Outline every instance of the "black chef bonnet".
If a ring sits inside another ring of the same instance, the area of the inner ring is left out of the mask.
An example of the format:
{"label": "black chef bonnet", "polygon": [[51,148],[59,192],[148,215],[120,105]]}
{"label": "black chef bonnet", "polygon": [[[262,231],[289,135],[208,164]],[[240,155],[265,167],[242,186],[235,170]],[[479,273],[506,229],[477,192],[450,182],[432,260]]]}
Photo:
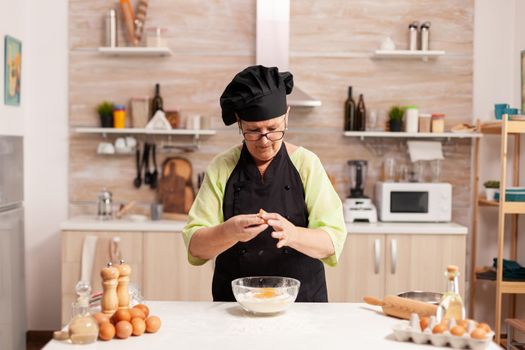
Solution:
{"label": "black chef bonnet", "polygon": [[291,93],[293,86],[293,75],[288,72],[279,73],[278,67],[266,67],[258,65],[256,66],[251,66],[238,73],[227,86],[220,98],[220,103],[222,110],[222,117],[225,124],[228,125],[234,124],[237,120],[236,115],[242,120],[247,121],[259,121],[271,119],[286,114],[287,108],[286,95]]}

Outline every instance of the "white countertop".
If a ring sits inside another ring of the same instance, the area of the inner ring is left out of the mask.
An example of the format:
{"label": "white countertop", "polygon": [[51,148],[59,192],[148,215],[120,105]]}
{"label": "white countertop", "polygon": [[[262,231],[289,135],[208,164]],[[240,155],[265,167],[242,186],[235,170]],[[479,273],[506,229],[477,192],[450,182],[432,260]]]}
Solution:
{"label": "white countertop", "polygon": [[94,216],[81,216],[71,218],[66,221],[61,223],[60,228],[61,230],[80,231],[124,231],[128,232],[132,231],[181,232],[186,223],[185,221],[171,220],[160,220],[154,221],[150,220],[140,221],[133,221],[125,218],[121,219],[107,220],[102,220],[98,219]]}
{"label": "white countertop", "polygon": [[[130,232],[134,231],[149,232],[181,232],[185,225],[185,221],[169,220],[165,220],[153,221],[149,220],[137,222],[126,219],[114,220],[100,220],[93,216],[79,216],[67,220],[60,225],[60,230],[85,231],[123,231]],[[454,223],[395,223],[379,222],[377,223],[347,223],[347,230],[349,234],[467,234],[468,230],[467,227]]]}
{"label": "white countertop", "polygon": [[403,223],[399,222],[394,223],[390,222],[367,223],[359,222],[357,223],[347,223],[347,230],[349,234],[468,234],[468,227],[451,222],[447,223],[432,223],[420,222],[422,223],[406,222]]}
{"label": "white countertop", "polygon": [[[303,350],[314,349],[387,349],[391,350],[414,349],[436,349],[434,346],[395,341],[391,328],[401,320],[385,316],[378,312],[379,308],[363,304],[341,303],[295,303],[285,312],[279,315],[262,317],[253,316],[243,311],[237,303],[192,302],[146,302],[152,314],[160,317],[162,325],[158,333],[129,338],[125,340],[98,341],[88,345],[75,346],[65,342],[50,341],[43,350],[53,350],[77,348],[86,350],[111,349],[133,350],[138,349],[195,349],[254,350],[299,349]],[[494,343],[490,343],[488,350],[501,349]]]}

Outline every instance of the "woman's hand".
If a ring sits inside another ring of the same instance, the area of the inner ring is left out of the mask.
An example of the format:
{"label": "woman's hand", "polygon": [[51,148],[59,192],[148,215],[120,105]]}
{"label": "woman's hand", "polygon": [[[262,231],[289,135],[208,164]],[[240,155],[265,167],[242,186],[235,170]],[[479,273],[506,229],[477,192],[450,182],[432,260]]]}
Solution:
{"label": "woman's hand", "polygon": [[277,213],[264,213],[259,216],[269,225],[273,227],[275,231],[271,233],[271,237],[278,239],[277,248],[281,248],[285,246],[289,246],[293,245],[293,243],[297,236],[297,227],[281,215]]}
{"label": "woman's hand", "polygon": [[246,215],[240,215],[234,216],[229,219],[223,223],[223,229],[225,233],[229,235],[233,235],[237,241],[244,242],[249,241],[265,230],[268,226],[263,219],[259,217],[255,214],[248,214]]}

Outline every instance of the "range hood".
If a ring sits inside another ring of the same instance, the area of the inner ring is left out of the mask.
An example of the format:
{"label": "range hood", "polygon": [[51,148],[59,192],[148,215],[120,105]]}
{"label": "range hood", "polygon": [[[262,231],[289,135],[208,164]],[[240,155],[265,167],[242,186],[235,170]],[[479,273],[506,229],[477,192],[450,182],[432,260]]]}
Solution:
{"label": "range hood", "polygon": [[[256,64],[271,67],[278,67],[279,71],[289,71],[289,44],[290,32],[289,28],[290,16],[290,0],[257,0],[256,42]],[[291,94],[287,96],[287,101],[290,106],[297,107],[314,107],[321,106],[321,101],[313,98],[303,91],[297,85],[297,81],[294,81],[294,87]]]}

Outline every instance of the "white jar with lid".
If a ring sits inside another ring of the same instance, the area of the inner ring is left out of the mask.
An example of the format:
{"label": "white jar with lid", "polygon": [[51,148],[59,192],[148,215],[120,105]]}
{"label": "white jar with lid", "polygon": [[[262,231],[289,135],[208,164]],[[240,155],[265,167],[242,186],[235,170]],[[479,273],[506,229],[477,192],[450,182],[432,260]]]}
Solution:
{"label": "white jar with lid", "polygon": [[418,122],[419,114],[418,110],[416,106],[409,106],[405,107],[405,131],[411,133],[417,133],[418,131]]}
{"label": "white jar with lid", "polygon": [[419,132],[426,133],[432,132],[431,131],[431,114],[427,113],[420,113],[419,116]]}
{"label": "white jar with lid", "polygon": [[423,22],[425,23],[421,24],[420,31],[420,50],[424,51],[428,51],[429,49],[430,26],[430,22]]}
{"label": "white jar with lid", "polygon": [[413,51],[417,50],[418,38],[418,32],[419,22],[413,22],[408,25],[409,42],[409,51]]}

